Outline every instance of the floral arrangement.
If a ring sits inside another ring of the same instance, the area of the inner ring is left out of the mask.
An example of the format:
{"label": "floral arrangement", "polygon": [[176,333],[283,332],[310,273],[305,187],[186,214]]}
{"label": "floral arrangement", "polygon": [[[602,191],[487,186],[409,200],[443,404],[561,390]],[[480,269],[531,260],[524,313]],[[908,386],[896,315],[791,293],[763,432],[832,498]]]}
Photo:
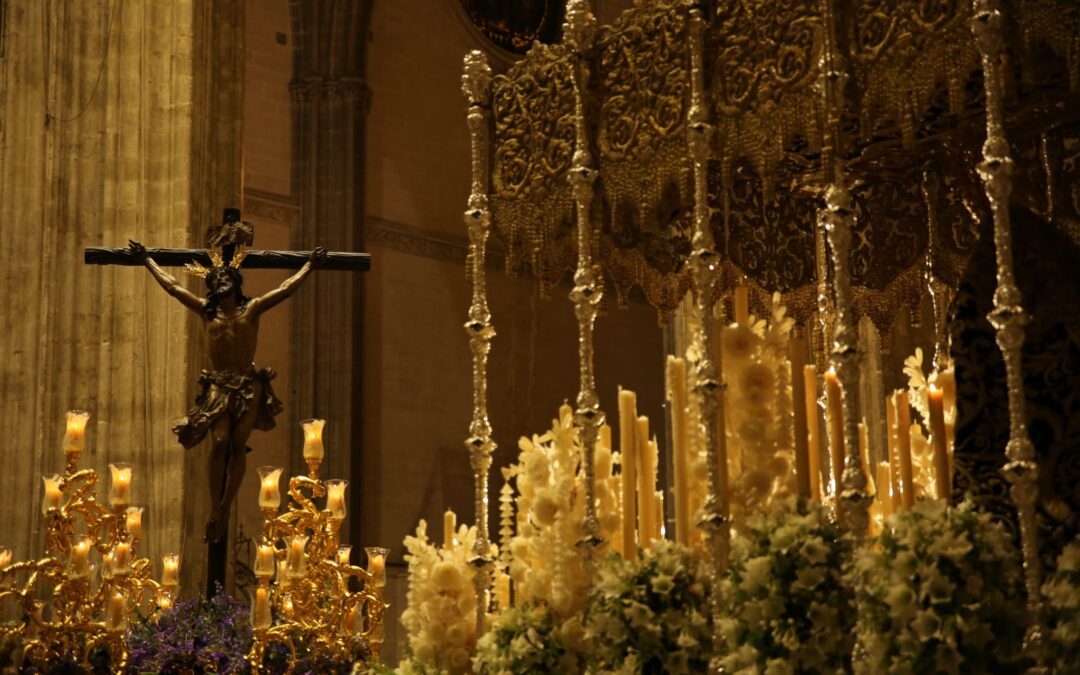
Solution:
{"label": "floral arrangement", "polygon": [[844,582],[844,571],[851,563],[852,545],[819,503],[804,499],[787,498],[774,503],[770,509],[747,517],[743,536],[735,539],[728,576],[722,582],[718,632],[724,639],[722,663],[728,673],[818,673],[848,670],[853,641],[851,635],[854,619],[852,591]]}
{"label": "floral arrangement", "polygon": [[210,600],[186,600],[177,602],[174,607],[151,619],[145,619],[130,628],[127,637],[129,652],[129,666],[133,672],[172,672],[193,671],[227,673],[246,673],[250,670],[246,657],[253,641],[247,605],[220,592]]}
{"label": "floral arrangement", "polygon": [[489,631],[478,641],[474,667],[474,672],[485,675],[513,675],[519,673],[563,673],[569,675],[583,671],[581,623],[575,618],[564,621],[544,605],[523,604],[502,611]]}
{"label": "floral arrangement", "polygon": [[1064,548],[1057,562],[1057,568],[1047,580],[1042,589],[1045,602],[1049,630],[1047,642],[1049,661],[1053,666],[1055,674],[1073,672],[1080,662],[1080,538]]}
{"label": "floral arrangement", "polygon": [[[519,462],[514,468],[519,495],[517,531],[510,544],[511,554],[509,573],[515,585],[515,598],[518,603],[544,604],[565,619],[581,611],[587,592],[587,575],[576,545],[583,535],[584,499],[584,478],[581,471],[581,446],[574,426],[570,406],[563,406],[550,431],[542,435],[519,439]],[[609,449],[606,454],[609,466],[611,454]],[[605,540],[611,536],[605,532]]]}
{"label": "floral arrangement", "polygon": [[473,568],[468,564],[476,538],[476,527],[461,526],[450,547],[441,547],[428,540],[426,522],[421,520],[415,535],[405,539],[409,583],[407,606],[400,619],[407,633],[412,658],[402,665],[402,672],[417,673],[446,673],[453,675],[469,672],[471,655],[476,643],[476,602],[473,581]]}
{"label": "floral arrangement", "polygon": [[[751,513],[794,493],[792,425],[791,374],[788,358],[788,343],[794,320],[787,316],[779,294],[774,294],[768,320],[751,316],[748,325],[732,324],[721,329],[720,340],[724,375],[729,387],[725,405],[729,466],[732,492],[731,505],[733,519],[739,524]],[[704,456],[698,456],[691,465],[697,483],[704,485]]]}
{"label": "floral arrangement", "polygon": [[1024,626],[1023,605],[1016,551],[1006,530],[967,501],[955,509],[935,500],[919,502],[912,510],[893,515],[875,545],[860,549],[850,580],[855,591],[858,614],[856,633],[863,657],[855,661],[856,672],[1010,672],[1019,649]]}
{"label": "floral arrangement", "polygon": [[706,672],[712,644],[708,586],[704,573],[706,566],[696,561],[692,550],[671,542],[657,541],[643,555],[640,561],[627,561],[617,556],[608,556],[599,563],[597,584],[585,616],[585,639],[593,668],[597,672],[655,673]]}

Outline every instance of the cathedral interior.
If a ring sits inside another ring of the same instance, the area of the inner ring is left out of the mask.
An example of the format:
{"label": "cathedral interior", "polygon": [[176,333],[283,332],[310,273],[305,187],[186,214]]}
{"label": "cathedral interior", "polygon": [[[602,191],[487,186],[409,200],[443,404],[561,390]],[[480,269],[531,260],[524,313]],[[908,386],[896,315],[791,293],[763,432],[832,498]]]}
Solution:
{"label": "cathedral interior", "polygon": [[[831,465],[807,479],[796,448],[788,451],[791,495],[818,492],[851,531],[881,531],[868,486],[893,454],[893,390],[906,388],[912,355],[952,377],[948,459],[928,474],[944,482],[918,499],[973,500],[1016,539],[1018,571],[1049,575],[1080,528],[1080,14],[1069,0],[814,1],[344,0],[0,0],[0,437],[0,544],[14,561],[34,559],[55,543],[42,476],[64,472],[64,412],[90,412],[81,466],[106,477],[111,463],[131,463],[131,503],[143,506],[140,556],[181,555],[176,599],[203,597],[212,578],[247,607],[262,582],[255,563],[267,514],[257,467],[278,467],[295,477],[312,467],[301,423],[326,419],[317,477],[348,480],[334,542],[385,547],[383,662],[393,666],[422,652],[401,614],[414,606],[405,541],[423,520],[437,534],[450,512],[500,550],[492,557],[476,545],[477,594],[495,615],[500,574],[513,577],[515,598],[530,592],[509,561],[509,535],[500,500],[507,470],[555,419],[582,434],[585,457],[620,449],[622,392],[636,391],[636,414],[653,420],[655,490],[660,490],[659,536],[707,548],[744,512],[709,511],[728,489],[705,465],[726,432],[708,424],[727,398],[730,437],[742,379],[728,375],[728,318],[742,326],[738,308],[792,335],[786,412],[805,442],[808,410],[826,456],[832,434],[858,439],[855,419],[835,420],[825,371],[838,366],[846,416],[858,396],[869,459]],[[243,269],[243,300],[263,308],[252,373],[233,384],[206,369],[222,369],[214,303],[202,299],[236,251],[252,249]],[[236,464],[213,468],[220,419],[241,419],[230,406],[267,406],[280,405],[237,442]],[[578,551],[592,571],[594,545],[622,530],[604,523],[604,493],[586,505]],[[1000,64],[971,26],[995,11],[1005,15],[1002,87],[984,73]],[[1004,193],[990,177],[993,109],[1011,170]],[[1001,291],[1002,241],[1010,249],[1022,310]],[[1023,314],[1023,348],[1007,352],[995,327]],[[186,272],[155,257],[157,249],[202,250]],[[686,358],[681,406],[672,391],[669,355]],[[155,258],[176,281],[173,288],[137,266]],[[799,374],[817,366],[820,411]],[[259,252],[296,252],[295,263],[260,264]],[[235,476],[235,498],[217,514],[216,493]],[[1029,519],[1016,495],[1034,466]],[[749,514],[755,498],[743,495],[732,460],[732,491]],[[115,264],[86,264],[94,247],[110,250]],[[0,621],[19,624],[25,611],[0,604]],[[699,492],[678,482],[701,461]],[[186,449],[173,431],[204,425]],[[592,463],[573,484],[593,495]],[[208,518],[225,529],[207,548]],[[300,284],[274,296],[304,263]]]}

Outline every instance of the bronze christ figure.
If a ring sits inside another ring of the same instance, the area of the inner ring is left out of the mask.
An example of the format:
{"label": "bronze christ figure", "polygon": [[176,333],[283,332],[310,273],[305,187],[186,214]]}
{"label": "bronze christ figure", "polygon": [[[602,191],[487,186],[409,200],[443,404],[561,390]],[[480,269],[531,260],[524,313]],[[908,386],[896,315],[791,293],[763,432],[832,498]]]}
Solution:
{"label": "bronze christ figure", "polygon": [[253,363],[261,315],[291,296],[309,275],[326,260],[326,249],[316,248],[302,268],[275,289],[259,297],[249,298],[243,294],[243,278],[239,268],[244,254],[239,245],[222,246],[224,255],[212,255],[212,268],[196,267],[195,272],[205,278],[206,298],[201,298],[185,288],[151,258],[142,244],[131,240],[127,250],[146,267],[157,282],[171,295],[200,316],[208,339],[211,369],[202,371],[199,381],[200,388],[193,406],[173,429],[184,448],[192,448],[209,435],[212,441],[208,470],[213,503],[205,531],[206,542],[218,542],[223,536],[229,508],[238,490],[246,468],[247,439],[254,429],[269,430],[275,426],[274,417],[282,411],[282,404],[273,392],[271,381],[275,375],[271,368],[256,369]]}

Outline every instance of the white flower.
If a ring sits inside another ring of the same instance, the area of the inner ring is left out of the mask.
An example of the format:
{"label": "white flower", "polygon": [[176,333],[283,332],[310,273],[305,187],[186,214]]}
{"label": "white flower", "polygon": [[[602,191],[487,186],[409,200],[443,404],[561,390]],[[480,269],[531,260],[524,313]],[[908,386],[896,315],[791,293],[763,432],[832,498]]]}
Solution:
{"label": "white flower", "polygon": [[432,568],[431,575],[432,582],[437,589],[441,591],[452,591],[461,587],[464,583],[464,578],[458,567],[453,563],[446,561],[440,561]]}
{"label": "white flower", "polygon": [[740,370],[736,379],[737,393],[752,405],[760,406],[765,404],[771,400],[775,383],[775,375],[773,369],[763,363],[749,363]]}
{"label": "white flower", "polygon": [[918,611],[915,618],[911,623],[911,627],[919,638],[924,641],[929,639],[935,635],[941,626],[941,621],[937,614],[932,610],[926,610],[924,611]]}
{"label": "white flower", "polygon": [[762,340],[747,326],[735,324],[723,327],[721,331],[721,341],[723,352],[724,363],[741,363],[749,360]]}

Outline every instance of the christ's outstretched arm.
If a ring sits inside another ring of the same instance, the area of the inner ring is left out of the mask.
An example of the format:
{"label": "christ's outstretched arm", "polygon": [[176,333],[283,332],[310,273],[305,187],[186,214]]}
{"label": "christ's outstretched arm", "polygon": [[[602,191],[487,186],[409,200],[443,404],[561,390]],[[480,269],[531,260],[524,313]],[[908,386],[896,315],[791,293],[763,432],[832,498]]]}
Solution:
{"label": "christ's outstretched arm", "polygon": [[129,249],[134,256],[142,261],[156,281],[171,295],[179,300],[183,305],[196,312],[203,314],[206,302],[182,286],[173,276],[166,272],[148,255],[144,246],[138,242],[129,239]]}
{"label": "christ's outstretched arm", "polygon": [[326,258],[326,247],[318,247],[313,250],[307,263],[296,273],[287,279],[277,288],[259,297],[252,300],[248,303],[248,310],[257,313],[262,313],[282,302],[293,294],[312,271],[322,264]]}

